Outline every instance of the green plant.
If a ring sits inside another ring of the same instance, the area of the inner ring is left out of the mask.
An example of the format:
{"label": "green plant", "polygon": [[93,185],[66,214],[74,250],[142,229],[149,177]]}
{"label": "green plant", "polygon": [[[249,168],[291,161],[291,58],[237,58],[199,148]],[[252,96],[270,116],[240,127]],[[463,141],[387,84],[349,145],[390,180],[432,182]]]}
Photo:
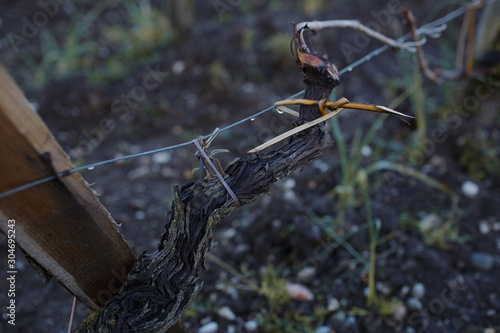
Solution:
{"label": "green plant", "polygon": [[376,250],[378,237],[380,232],[381,224],[380,219],[373,219],[372,214],[371,207],[370,198],[367,192],[367,188],[365,186],[365,207],[367,215],[367,220],[369,232],[369,262],[368,283],[369,291],[367,297],[367,306],[370,307],[378,301],[376,292],[375,283],[376,257]]}
{"label": "green plant", "polygon": [[266,298],[271,306],[271,310],[276,308],[289,303],[291,299],[286,290],[286,281],[272,265],[268,263],[267,269],[263,273],[261,277],[261,283],[259,288],[258,293]]}
{"label": "green plant", "polygon": [[427,246],[436,247],[446,250],[450,249],[454,243],[459,243],[467,241],[469,237],[459,235],[459,229],[457,225],[458,219],[452,212],[445,221],[437,214],[430,214],[422,219],[418,219],[409,214],[405,213],[401,217],[400,221],[403,226],[413,227],[417,229],[423,241]]}
{"label": "green plant", "polygon": [[[379,159],[381,151],[385,149],[386,143],[382,142],[371,156],[371,158],[374,162],[366,166],[362,166],[363,156],[362,152],[364,147],[369,147],[373,140],[375,135],[382,127],[388,115],[382,115],[377,118],[363,137],[359,126],[357,127],[348,151],[346,142],[342,131],[336,117],[332,118],[330,122],[337,149],[339,154],[340,168],[340,178],[337,186],[334,187],[330,193],[331,196],[337,199],[335,210],[337,213],[337,229],[343,226],[346,212],[352,207],[356,207],[362,204],[369,192],[369,176],[380,171],[393,171],[418,180],[431,187],[447,193],[453,200],[456,204],[457,196],[450,188],[412,167],[404,165],[385,159]],[[411,95],[418,86],[413,85],[393,100],[389,107],[394,108]]]}
{"label": "green plant", "polygon": [[126,55],[131,59],[141,60],[145,58],[149,59],[149,57],[157,47],[164,45],[170,40],[172,35],[170,23],[167,17],[161,11],[151,6],[150,0],[144,0],[137,2],[128,1],[123,4],[127,10],[128,16],[128,20],[131,25],[129,29],[121,30],[125,35],[120,35],[117,42],[122,43],[122,49]]}
{"label": "green plant", "polygon": [[460,149],[459,157],[458,157],[460,165],[465,169],[470,177],[479,181],[489,178],[500,180],[498,170],[500,170],[500,148],[494,140],[493,133],[488,131],[477,128],[471,133],[467,133],[460,137],[459,141]]}
{"label": "green plant", "polygon": [[103,2],[98,2],[92,9],[84,14],[76,15],[69,28],[63,42],[58,43],[55,37],[51,31],[46,29],[42,30],[40,40],[40,46],[42,57],[38,62],[33,56],[26,52],[20,53],[20,57],[30,69],[33,74],[32,86],[37,89],[46,85],[51,78],[59,78],[76,72],[86,68],[90,69],[97,50],[97,43],[85,40],[85,36],[88,32],[89,27],[94,23],[97,18],[107,5]]}

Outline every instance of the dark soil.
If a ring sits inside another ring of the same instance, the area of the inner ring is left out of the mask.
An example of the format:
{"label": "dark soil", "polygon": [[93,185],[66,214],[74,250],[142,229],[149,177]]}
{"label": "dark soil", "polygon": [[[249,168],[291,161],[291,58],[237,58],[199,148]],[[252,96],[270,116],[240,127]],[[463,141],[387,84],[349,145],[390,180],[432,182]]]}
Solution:
{"label": "dark soil", "polygon": [[[492,80],[488,122],[479,112],[465,112],[453,123],[443,110],[453,101],[455,109],[468,102],[474,82],[448,83],[440,87],[424,79],[429,144],[418,148],[415,121],[409,125],[395,117],[386,120],[369,145],[373,154],[364,156],[360,164],[365,167],[380,159],[412,166],[452,189],[459,200],[455,208],[450,196],[414,178],[391,171],[378,171],[367,178],[370,211],[362,200],[342,207],[332,191],[341,181],[340,153],[336,144],[304,170],[279,183],[270,194],[221,222],[214,231],[217,244],[207,262],[203,288],[183,320],[189,332],[197,332],[200,327],[211,322],[218,323],[218,332],[250,332],[255,322],[259,332],[500,332],[500,176],[498,170],[487,166],[499,165],[500,123],[497,80]],[[148,53],[128,58],[103,38],[106,24],[128,29],[125,6],[109,0],[97,20],[84,31],[85,41],[95,41],[102,52],[89,63],[84,61],[66,76],[52,74],[42,87],[34,87],[40,67],[28,67],[5,36],[1,41],[1,60],[25,92],[65,150],[80,165],[185,142],[246,117],[305,88],[289,50],[293,21],[337,19],[356,19],[377,24],[388,36],[399,36],[407,31],[402,13],[385,16],[396,2],[337,1],[325,4],[310,14],[305,14],[303,1],[196,1],[196,22],[179,36],[176,28],[170,40]],[[194,147],[189,146],[101,167],[82,174],[100,196],[100,200],[121,225],[120,230],[136,254],[154,251],[164,227],[164,217],[170,205],[172,186],[197,178]],[[1,332],[66,332],[73,296],[53,279],[46,285],[22,257],[18,259],[16,327],[6,324],[6,269],[0,271]],[[411,85],[407,73],[417,66],[412,57],[388,51],[346,74],[336,94],[357,102],[386,105]],[[264,141],[292,127],[293,118],[272,111],[220,134],[210,148],[228,148],[232,153],[216,155],[224,165]],[[42,31],[50,32],[62,44],[77,14],[93,9],[93,2],[79,1],[63,5],[41,32],[18,47],[40,65],[49,50],[43,49]],[[315,50],[327,53],[340,70],[380,45],[372,40],[351,54],[345,50],[359,34],[342,29],[322,31],[312,39]],[[281,281],[296,282],[310,288],[315,298],[311,301],[276,301],[254,290],[237,275],[243,275],[262,287],[275,274]],[[385,312],[382,305],[367,306],[368,268],[370,238],[366,225],[371,216],[380,222],[375,278],[379,299],[394,300],[392,313]],[[432,67],[452,63],[461,23],[460,18],[450,23],[439,40],[431,40],[426,48]],[[0,36],[21,32],[24,17],[32,17],[40,8],[27,1],[3,3]],[[346,110],[338,119],[349,149],[357,128],[366,133],[378,115]],[[459,7],[444,1],[409,1],[419,22],[429,22]],[[426,241],[429,234],[451,220],[453,224],[440,247]],[[140,98],[136,95],[150,71],[157,71],[158,85]],[[468,180],[478,185],[479,193],[472,197],[462,190]],[[415,115],[415,103],[407,99],[397,110]],[[114,64],[107,60],[115,56],[119,74],[98,76]],[[77,308],[75,321],[79,323],[89,312],[80,304]],[[151,6],[169,14],[169,8],[163,2],[153,1]],[[0,237],[0,252],[7,254],[6,237]],[[218,16],[217,3],[225,3],[227,11]],[[232,267],[239,274],[220,266],[219,260]],[[432,223],[428,232],[420,232],[424,223]],[[344,221],[340,226],[339,214],[344,207]],[[1,255],[2,268],[6,265],[7,255]],[[493,266],[480,268],[491,258]],[[228,316],[226,306],[235,317]]]}

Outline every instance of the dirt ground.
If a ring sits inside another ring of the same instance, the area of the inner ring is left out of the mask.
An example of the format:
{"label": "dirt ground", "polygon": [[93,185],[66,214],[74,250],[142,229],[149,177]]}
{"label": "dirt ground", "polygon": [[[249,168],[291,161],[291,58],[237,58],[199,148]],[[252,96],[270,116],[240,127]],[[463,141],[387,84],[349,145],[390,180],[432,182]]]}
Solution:
{"label": "dirt ground", "polygon": [[[437,85],[417,74],[414,54],[388,51],[345,74],[335,96],[358,102],[390,105],[407,90],[414,91],[397,106],[397,110],[414,116],[419,108],[425,111],[427,142],[419,141],[419,120],[406,122],[389,116],[363,145],[355,143],[366,135],[379,116],[359,111],[344,111],[338,118],[349,161],[359,157],[359,165],[347,165],[356,174],[350,183],[342,172],[343,149],[336,144],[305,169],[278,183],[270,194],[223,220],[213,231],[217,244],[207,262],[202,290],[183,320],[190,332],[500,332],[500,80],[485,69],[478,80],[465,80]],[[25,40],[13,42],[11,32],[22,36],[25,18],[31,19],[44,8],[27,1],[3,2],[0,17],[0,59],[77,166],[185,142],[241,120],[303,89],[303,83],[290,52],[292,21],[339,19],[357,19],[394,38],[407,32],[401,7],[408,4],[420,23],[430,22],[460,7],[450,1],[291,1],[194,1],[195,8],[181,11],[194,19],[179,22],[170,5],[159,1],[121,3],[111,0],[102,2],[76,1],[52,7],[53,15]],[[174,186],[198,177],[194,148],[190,146],[103,166],[82,174],[120,225],[119,229],[137,255],[154,251],[162,233]],[[24,259],[18,258],[16,327],[6,324],[6,269],[0,270],[0,332],[66,332],[73,296],[53,279],[45,284]],[[294,118],[272,111],[219,134],[210,149],[229,149],[231,153],[217,155],[223,165],[270,138],[291,128]],[[326,53],[341,70],[381,45],[347,29],[325,30],[310,38],[315,50]],[[449,23],[439,39],[430,39],[424,48],[432,67],[453,68],[462,17]],[[370,275],[370,245],[376,245],[374,277],[377,301],[367,305]],[[369,173],[377,162],[409,166],[420,172],[412,175],[384,168]],[[308,289],[299,296],[290,296],[285,287],[293,282]],[[6,268],[7,238],[0,237],[0,263]],[[153,73],[158,83],[154,88],[144,89],[144,77]],[[75,320],[78,324],[89,312],[79,303]],[[454,195],[441,191],[429,178],[447,186]],[[379,226],[377,238],[373,240],[369,225]],[[325,127],[336,140],[332,123]],[[73,55],[73,42],[82,48]],[[102,124],[112,120],[112,130]]]}

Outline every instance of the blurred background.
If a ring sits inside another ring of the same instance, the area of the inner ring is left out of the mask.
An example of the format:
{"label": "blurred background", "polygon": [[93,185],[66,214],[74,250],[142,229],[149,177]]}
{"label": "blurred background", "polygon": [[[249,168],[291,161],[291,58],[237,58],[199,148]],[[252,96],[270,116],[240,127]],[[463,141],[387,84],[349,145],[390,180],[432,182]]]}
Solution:
{"label": "blurred background", "polygon": [[[207,260],[203,289],[183,319],[189,332],[493,332],[500,330],[500,252],[500,129],[499,4],[475,12],[475,38],[474,66],[469,77],[436,84],[421,74],[415,53],[389,50],[346,73],[330,99],[345,97],[354,102],[385,105],[418,117],[408,123],[400,119],[353,110],[345,111],[326,126],[335,144],[309,166],[276,185],[272,193],[253,204],[242,208],[213,229],[218,245]],[[271,1],[216,0],[206,1],[46,1],[35,3],[26,1],[2,2],[0,17],[0,59],[76,166],[189,141],[256,113],[305,88],[291,52],[292,22],[311,20],[355,19],[394,39],[409,32],[402,6],[411,8],[419,26],[440,18],[463,5],[464,1],[341,1],[307,0]],[[190,146],[105,166],[83,173],[115,220],[136,255],[156,250],[172,197],[172,186],[199,178],[194,148]],[[0,296],[1,332],[66,332],[73,296],[53,279],[46,284],[24,260],[19,262],[16,328],[6,324],[4,287]],[[217,155],[223,165],[293,126],[293,117],[272,111],[219,134],[210,149],[229,149],[231,153]],[[327,29],[310,38],[311,49],[326,54],[341,70],[383,44],[350,29]],[[463,72],[466,57],[460,52],[466,32],[463,15],[447,23],[447,28],[435,39],[428,37],[423,48],[431,70]],[[79,323],[89,312],[79,304],[75,321]],[[0,237],[0,251],[7,254],[6,237]],[[0,284],[4,286],[6,273],[2,270]],[[8,258],[1,255],[2,268]]]}

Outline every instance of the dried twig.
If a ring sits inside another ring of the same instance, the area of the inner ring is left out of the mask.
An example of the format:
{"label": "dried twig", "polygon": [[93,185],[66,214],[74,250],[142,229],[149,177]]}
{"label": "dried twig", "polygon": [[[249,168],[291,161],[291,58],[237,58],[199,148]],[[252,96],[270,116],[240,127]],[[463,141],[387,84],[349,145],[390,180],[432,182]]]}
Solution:
{"label": "dried twig", "polygon": [[75,297],[74,296],[72,306],[69,323],[68,326],[68,331],[66,332],[71,333],[72,331],[72,330],[74,319],[74,315],[76,310],[77,298]]}
{"label": "dried twig", "polygon": [[[421,46],[417,46],[417,55],[419,66],[426,76],[432,81],[439,84],[443,82],[441,76],[437,72],[430,69],[429,67]],[[417,32],[417,28],[416,21],[414,16],[407,6],[404,9],[404,13],[408,21],[411,33],[415,42],[419,42],[419,37]]]}
{"label": "dried twig", "polygon": [[357,20],[329,20],[325,21],[312,21],[302,22],[297,24],[297,28],[300,32],[301,29],[308,29],[316,31],[321,30],[327,28],[351,28],[357,31],[359,31],[393,48],[402,50],[406,50],[412,52],[416,51],[415,47],[422,45],[426,41],[407,42],[405,43],[399,42],[384,35],[364,25]]}
{"label": "dried twig", "polygon": [[474,51],[474,32],[475,10],[483,4],[480,2],[470,4],[464,17],[457,44],[457,53],[456,57],[455,66],[456,70],[461,72],[463,70],[464,52],[466,56],[465,61],[465,75],[470,76],[472,72]]}
{"label": "dried twig", "polygon": [[474,45],[473,40],[474,42],[474,30],[475,12],[476,6],[471,6],[467,12],[466,15],[468,19],[468,27],[467,50],[466,55],[465,72],[466,76],[470,76],[472,72],[473,66]]}
{"label": "dried twig", "polygon": [[276,105],[276,110],[280,113],[286,113],[298,118],[299,116],[299,112],[293,110],[287,107],[283,106]]}
{"label": "dried twig", "polygon": [[335,116],[343,110],[343,108],[339,108],[333,112],[309,122],[301,125],[278,136],[254,148],[247,153],[255,153],[271,146],[291,136],[321,123]]}
{"label": "dried twig", "polygon": [[[413,118],[413,117],[402,113],[384,106],[368,104],[350,103],[346,98],[342,98],[335,102],[328,101],[325,99],[318,101],[319,100],[297,99],[293,99],[281,101],[276,103],[277,108],[283,108],[284,105],[296,105],[294,104],[309,106],[318,106],[322,112],[323,116],[307,123],[301,125],[278,136],[252,149],[247,153],[255,153],[271,146],[291,136],[323,122],[339,114],[343,110],[347,108],[391,114],[399,116]],[[324,111],[324,107],[332,111],[332,112],[328,114]]]}
{"label": "dried twig", "polygon": [[226,182],[216,167],[211,160],[211,159],[206,153],[197,140],[192,140],[193,143],[196,147],[198,151],[201,155],[201,158],[203,158],[204,162],[208,164],[213,173],[218,177],[222,184],[229,194],[233,199],[237,207],[241,205],[237,197]]}
{"label": "dried twig", "polygon": [[467,38],[467,31],[469,28],[469,22],[468,15],[470,15],[470,11],[467,11],[462,22],[462,24],[459,35],[457,43],[456,57],[455,62],[455,69],[459,71],[463,71],[463,61],[465,50],[465,46]]}

